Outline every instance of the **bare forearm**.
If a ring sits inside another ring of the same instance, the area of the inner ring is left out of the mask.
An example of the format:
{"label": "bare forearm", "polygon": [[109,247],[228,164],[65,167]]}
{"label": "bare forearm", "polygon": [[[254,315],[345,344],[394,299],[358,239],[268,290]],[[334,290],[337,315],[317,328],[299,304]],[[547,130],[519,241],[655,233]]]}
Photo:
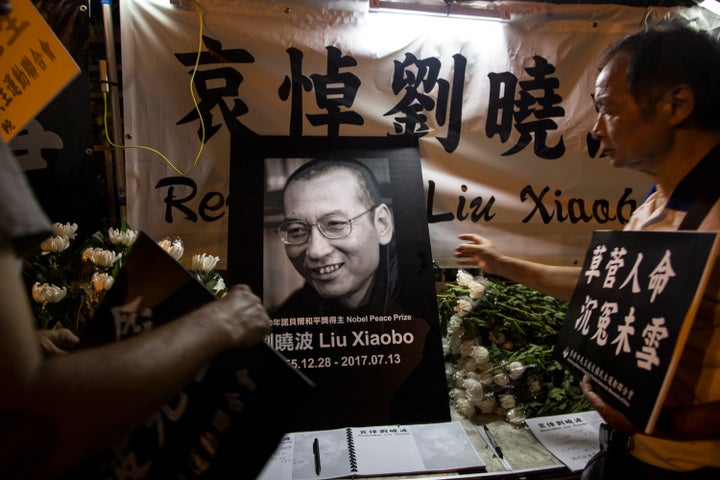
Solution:
{"label": "bare forearm", "polygon": [[139,337],[108,346],[51,358],[44,362],[26,393],[27,397],[26,406],[37,412],[47,415],[54,423],[62,442],[58,444],[53,458],[60,463],[51,462],[50,469],[63,469],[65,464],[70,465],[86,456],[90,450],[107,447],[127,433],[144,422],[146,418],[185,386],[216,355],[228,347],[227,335],[208,327],[206,319],[187,317]]}
{"label": "bare forearm", "polygon": [[525,285],[548,295],[564,300],[570,300],[580,274],[580,268],[574,267],[551,266],[512,257],[503,257],[496,262],[495,274]]}
{"label": "bare forearm", "polygon": [[490,274],[497,275],[563,300],[570,300],[580,274],[580,268],[572,267],[551,266],[501,254],[494,244],[487,238],[474,234],[463,234],[458,237],[465,242],[456,247],[454,255],[460,265],[468,265],[479,268]]}

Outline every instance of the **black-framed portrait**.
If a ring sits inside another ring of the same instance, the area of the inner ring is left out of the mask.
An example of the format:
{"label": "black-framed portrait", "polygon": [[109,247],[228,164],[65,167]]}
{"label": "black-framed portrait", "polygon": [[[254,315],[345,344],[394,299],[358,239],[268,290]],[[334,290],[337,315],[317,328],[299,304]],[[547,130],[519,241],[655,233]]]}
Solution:
{"label": "black-framed portrait", "polygon": [[301,401],[296,430],[323,429],[351,426],[448,421],[449,410],[420,159],[417,140],[409,137],[247,137],[233,141],[229,201],[228,275],[229,281],[248,283],[263,300],[274,325],[267,342],[316,383],[316,397]]}

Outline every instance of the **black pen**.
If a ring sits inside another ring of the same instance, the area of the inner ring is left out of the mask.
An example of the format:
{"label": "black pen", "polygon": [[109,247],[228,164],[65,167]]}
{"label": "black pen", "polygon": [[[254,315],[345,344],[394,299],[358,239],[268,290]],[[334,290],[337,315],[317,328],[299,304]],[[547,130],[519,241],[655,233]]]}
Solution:
{"label": "black pen", "polygon": [[501,449],[496,440],[486,425],[482,425],[485,432],[491,447],[492,447],[495,452],[500,459],[504,458],[503,453]]}
{"label": "black pen", "polygon": [[321,464],[319,448],[319,442],[318,438],[315,438],[313,444],[313,452],[315,464],[315,467],[316,475],[320,475],[321,471]]}

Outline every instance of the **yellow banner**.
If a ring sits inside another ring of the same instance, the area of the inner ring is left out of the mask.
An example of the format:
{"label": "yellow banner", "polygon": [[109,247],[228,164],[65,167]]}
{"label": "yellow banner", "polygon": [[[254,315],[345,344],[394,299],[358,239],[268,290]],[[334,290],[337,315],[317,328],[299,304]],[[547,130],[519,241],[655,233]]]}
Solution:
{"label": "yellow banner", "polygon": [[34,6],[30,0],[14,0],[11,13],[0,18],[0,131],[5,142],[11,139],[80,72],[79,67]]}

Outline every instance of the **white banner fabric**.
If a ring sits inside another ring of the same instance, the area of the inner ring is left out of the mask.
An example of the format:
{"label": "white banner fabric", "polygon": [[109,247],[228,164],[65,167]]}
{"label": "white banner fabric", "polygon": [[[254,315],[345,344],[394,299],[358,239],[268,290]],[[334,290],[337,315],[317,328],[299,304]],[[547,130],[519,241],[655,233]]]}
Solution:
{"label": "white banner fabric", "polygon": [[125,148],[128,222],[157,239],[165,235],[180,235],[187,254],[206,252],[226,258],[230,141],[251,141],[252,135],[357,136],[416,135],[420,141],[433,258],[441,268],[457,267],[452,254],[460,233],[476,232],[491,238],[509,254],[556,264],[580,264],[593,230],[620,228],[651,186],[644,177],[630,171],[615,171],[588,137],[596,117],[592,98],[597,58],[608,44],[640,28],[648,16],[676,14],[670,10],[593,5],[579,6],[496,2],[511,12],[511,22],[379,13],[257,1],[208,0],[179,9],[168,1],[122,0],[120,7],[125,142],[127,147],[151,147],[164,156],[145,148]]}

